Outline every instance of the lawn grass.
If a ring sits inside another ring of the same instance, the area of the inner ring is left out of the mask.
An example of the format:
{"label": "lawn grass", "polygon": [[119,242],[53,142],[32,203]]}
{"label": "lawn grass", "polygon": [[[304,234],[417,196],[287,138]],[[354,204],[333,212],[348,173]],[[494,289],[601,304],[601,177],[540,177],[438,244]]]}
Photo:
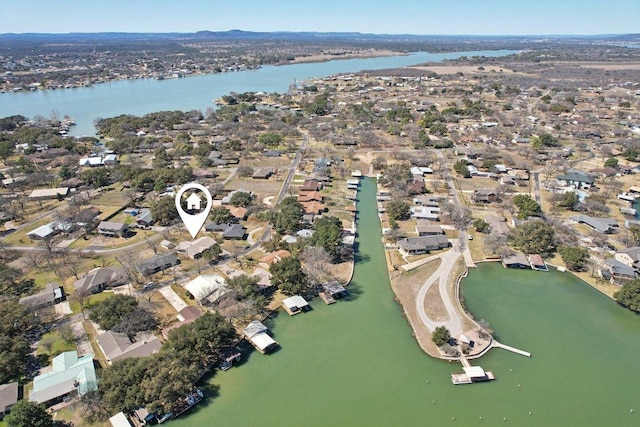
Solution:
{"label": "lawn grass", "polygon": [[[39,356],[46,356],[47,360],[46,365],[50,364],[53,357],[63,352],[76,350],[76,345],[74,340],[69,341],[64,338],[57,329],[42,336],[37,349],[36,354]],[[48,345],[44,343],[50,343],[50,349],[44,348]]]}

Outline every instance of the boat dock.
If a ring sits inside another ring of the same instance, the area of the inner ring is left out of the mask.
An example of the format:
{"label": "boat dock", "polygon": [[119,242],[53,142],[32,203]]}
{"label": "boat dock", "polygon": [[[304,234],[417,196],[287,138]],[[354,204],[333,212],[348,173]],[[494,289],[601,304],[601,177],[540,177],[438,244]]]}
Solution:
{"label": "boat dock", "polygon": [[336,299],[328,293],[326,292],[319,292],[319,297],[328,305],[332,304],[336,302]]}
{"label": "boat dock", "polygon": [[463,373],[451,374],[451,382],[456,385],[463,384],[470,384],[478,382],[489,381],[495,380],[496,378],[492,371],[486,371],[479,366],[471,366],[471,365],[465,356],[460,356],[460,363],[462,363],[462,367]]}
{"label": "boat dock", "polygon": [[482,367],[476,366],[472,366],[463,354],[459,359],[463,366],[463,373],[451,373],[451,380],[454,385],[467,384],[478,382],[490,381],[495,379],[494,374],[490,371],[484,371]]}
{"label": "boat dock", "polygon": [[500,348],[504,349],[523,356],[527,357],[531,357],[531,353],[500,343],[498,341],[494,340],[492,344],[493,347]]}

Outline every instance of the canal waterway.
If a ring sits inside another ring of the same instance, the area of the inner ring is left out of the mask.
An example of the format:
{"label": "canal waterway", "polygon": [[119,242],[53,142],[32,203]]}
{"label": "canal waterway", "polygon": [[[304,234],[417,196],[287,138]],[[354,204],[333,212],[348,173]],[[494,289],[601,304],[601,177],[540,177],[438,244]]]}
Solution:
{"label": "canal waterway", "polygon": [[94,120],[126,114],[142,115],[153,112],[167,110],[198,110],[205,112],[208,107],[215,107],[213,100],[231,92],[286,92],[291,84],[316,77],[324,77],[336,74],[401,67],[428,62],[439,62],[464,56],[480,56],[493,57],[511,54],[518,51],[478,51],[443,53],[433,53],[421,52],[408,55],[358,59],[335,60],[318,63],[309,63],[278,66],[265,66],[259,69],[194,76],[186,78],[161,80],[145,79],[116,81],[88,87],[42,91],[5,93],[0,95],[0,117],[21,114],[30,118],[38,115],[48,117],[55,111],[61,119],[65,114],[72,117],[78,125],[72,129],[72,135],[95,135]]}
{"label": "canal waterway", "polygon": [[208,400],[188,415],[171,422],[175,426],[215,425],[318,426],[348,425],[353,426],[506,425],[529,426],[631,426],[640,423],[640,392],[637,386],[640,370],[636,359],[640,349],[640,320],[569,274],[503,270],[499,264],[482,265],[465,279],[463,291],[467,304],[475,315],[490,321],[502,342],[533,352],[530,359],[496,348],[476,363],[496,373],[497,380],[489,383],[453,386],[449,374],[461,371],[460,364],[432,359],[420,350],[390,288],[375,201],[375,180],[368,178],[363,181],[358,201],[356,272],[349,288],[352,297],[327,307],[319,298],[312,301],[313,310],[293,317],[281,313],[267,324],[282,348],[270,356],[251,351],[242,365],[215,375],[207,388]]}

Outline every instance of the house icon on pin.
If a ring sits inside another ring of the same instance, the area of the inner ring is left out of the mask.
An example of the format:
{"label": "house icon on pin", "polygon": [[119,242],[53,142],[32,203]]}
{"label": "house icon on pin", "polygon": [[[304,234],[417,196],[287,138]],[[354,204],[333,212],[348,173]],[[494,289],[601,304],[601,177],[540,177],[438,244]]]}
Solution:
{"label": "house icon on pin", "polygon": [[194,193],[193,193],[186,199],[187,205],[187,210],[200,210],[202,201],[201,198]]}

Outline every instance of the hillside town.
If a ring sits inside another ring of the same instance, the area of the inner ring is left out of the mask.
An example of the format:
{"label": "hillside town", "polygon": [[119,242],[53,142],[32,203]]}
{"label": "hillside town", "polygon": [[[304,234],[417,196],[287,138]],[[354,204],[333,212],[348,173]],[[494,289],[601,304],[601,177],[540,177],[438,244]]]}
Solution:
{"label": "hillside town", "polygon": [[[76,138],[68,135],[74,124],[72,117],[0,118],[0,179],[2,334],[12,354],[3,351],[0,372],[2,413],[22,398],[43,404],[53,412],[73,408],[75,420],[85,416],[103,420],[117,414],[140,426],[153,419],[162,422],[187,410],[203,398],[195,382],[212,371],[230,369],[245,356],[247,342],[260,353],[271,353],[281,344],[269,334],[269,316],[280,309],[292,316],[308,311],[311,305],[338,303],[350,298],[348,286],[354,267],[358,192],[364,179],[377,178],[376,200],[391,283],[423,351],[443,359],[479,355],[490,342],[490,327],[455,316],[444,302],[462,271],[484,261],[500,262],[507,268],[568,271],[633,311],[640,311],[640,222],[638,214],[640,159],[640,66],[630,61],[558,61],[548,52],[525,52],[503,58],[470,58],[406,68],[337,75],[295,83],[287,93],[229,93],[211,110],[159,112],[140,117],[127,115],[96,120],[97,137]],[[175,195],[189,181],[203,184],[213,196],[213,207],[199,235],[193,240],[175,210]],[[407,272],[421,269],[437,259],[442,263],[424,278],[440,278],[440,297],[426,302],[423,314],[414,309],[416,299],[431,296],[400,286]],[[431,339],[442,324],[456,341]],[[159,376],[174,384],[160,393]],[[182,368],[171,371],[166,367],[173,361],[182,360]],[[450,322],[434,321],[445,311]],[[150,399],[137,402],[140,391]]]}

